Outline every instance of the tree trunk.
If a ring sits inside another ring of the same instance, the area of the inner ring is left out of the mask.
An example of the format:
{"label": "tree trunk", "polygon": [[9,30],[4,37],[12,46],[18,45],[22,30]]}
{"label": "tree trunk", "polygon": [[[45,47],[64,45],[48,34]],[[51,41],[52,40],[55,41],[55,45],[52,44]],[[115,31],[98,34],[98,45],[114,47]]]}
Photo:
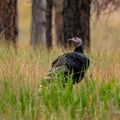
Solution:
{"label": "tree trunk", "polygon": [[4,28],[4,12],[5,0],[0,0],[0,36],[4,37],[3,36]]}
{"label": "tree trunk", "polygon": [[63,0],[54,0],[55,12],[55,19],[56,29],[56,33],[57,41],[56,41],[58,46],[61,46],[63,43]]}
{"label": "tree trunk", "polygon": [[33,47],[39,46],[37,45],[44,44],[42,45],[46,44],[46,0],[32,0],[32,23],[31,38],[31,44],[35,46]]}
{"label": "tree trunk", "polygon": [[65,0],[64,3],[64,45],[66,48],[67,44],[67,40],[72,37],[78,37],[82,38],[84,47],[88,49],[90,49],[90,0]]}
{"label": "tree trunk", "polygon": [[13,43],[15,44],[13,45],[16,45],[18,33],[17,18],[17,0],[0,0],[0,34],[2,35],[3,39],[7,40],[5,41],[9,41]]}
{"label": "tree trunk", "polygon": [[51,0],[47,0],[47,9],[46,13],[47,11],[46,16],[46,41],[47,47],[48,49],[52,48],[52,13],[53,1]]}

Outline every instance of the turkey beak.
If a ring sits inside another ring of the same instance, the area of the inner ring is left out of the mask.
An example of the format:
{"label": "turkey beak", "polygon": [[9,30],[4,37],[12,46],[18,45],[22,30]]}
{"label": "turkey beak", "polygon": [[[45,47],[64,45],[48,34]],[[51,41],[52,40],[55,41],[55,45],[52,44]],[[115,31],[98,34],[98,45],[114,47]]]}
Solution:
{"label": "turkey beak", "polygon": [[75,38],[70,38],[72,39],[68,39],[69,42],[77,42]]}
{"label": "turkey beak", "polygon": [[72,39],[68,39],[68,43],[69,42],[75,41]]}
{"label": "turkey beak", "polygon": [[71,39],[68,39],[68,42],[71,42]]}

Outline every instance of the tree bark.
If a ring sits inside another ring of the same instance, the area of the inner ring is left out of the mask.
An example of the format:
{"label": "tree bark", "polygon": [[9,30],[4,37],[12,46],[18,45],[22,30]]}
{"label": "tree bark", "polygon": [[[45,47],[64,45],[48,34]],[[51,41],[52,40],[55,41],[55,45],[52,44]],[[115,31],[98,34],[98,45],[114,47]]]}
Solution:
{"label": "tree bark", "polygon": [[48,49],[52,48],[52,15],[53,1],[51,0],[47,0],[47,9],[46,13],[47,11],[46,16],[46,41],[47,47]]}
{"label": "tree bark", "polygon": [[78,37],[82,38],[84,47],[88,49],[90,49],[90,0],[65,0],[64,3],[64,30],[63,28],[64,32],[64,45],[66,48],[67,44],[67,40],[72,37]]}
{"label": "tree bark", "polygon": [[17,0],[0,0],[0,33],[4,40],[5,39],[7,41],[14,43],[15,47],[16,45],[18,33],[17,18]]}
{"label": "tree bark", "polygon": [[54,0],[55,12],[55,17],[56,31],[56,35],[57,41],[56,41],[58,46],[61,46],[63,43],[63,0]]}
{"label": "tree bark", "polygon": [[0,0],[0,35],[3,36],[4,26],[4,12],[5,0]]}
{"label": "tree bark", "polygon": [[45,45],[46,43],[46,0],[32,0],[32,26],[31,30],[32,28],[31,33],[31,44],[35,46],[33,47],[39,46],[41,44]]}

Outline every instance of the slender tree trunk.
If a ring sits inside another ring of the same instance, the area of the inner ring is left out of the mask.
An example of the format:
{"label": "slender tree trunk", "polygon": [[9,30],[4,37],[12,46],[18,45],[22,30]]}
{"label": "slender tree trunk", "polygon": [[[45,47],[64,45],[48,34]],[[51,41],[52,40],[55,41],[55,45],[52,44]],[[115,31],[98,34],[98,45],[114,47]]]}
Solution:
{"label": "slender tree trunk", "polygon": [[90,48],[90,0],[65,0],[64,3],[64,45],[66,48],[67,44],[67,40],[72,37],[74,36],[82,38],[83,40],[84,47],[88,49]]}
{"label": "slender tree trunk", "polygon": [[0,36],[4,37],[3,36],[4,28],[4,12],[5,0],[0,0]]}
{"label": "slender tree trunk", "polygon": [[56,30],[57,44],[59,46],[61,46],[63,43],[63,0],[54,0],[55,12],[55,16]]}
{"label": "slender tree trunk", "polygon": [[52,15],[53,1],[51,0],[47,0],[47,9],[46,13],[47,11],[46,16],[46,41],[47,47],[48,49],[52,48]]}
{"label": "slender tree trunk", "polygon": [[43,45],[46,44],[46,0],[32,0],[32,23],[31,38],[31,44],[35,46],[33,47],[35,47],[42,43]]}
{"label": "slender tree trunk", "polygon": [[3,39],[7,40],[5,41],[9,41],[13,43],[14,43],[15,47],[16,45],[18,33],[17,18],[17,0],[0,0],[0,34],[2,35]]}

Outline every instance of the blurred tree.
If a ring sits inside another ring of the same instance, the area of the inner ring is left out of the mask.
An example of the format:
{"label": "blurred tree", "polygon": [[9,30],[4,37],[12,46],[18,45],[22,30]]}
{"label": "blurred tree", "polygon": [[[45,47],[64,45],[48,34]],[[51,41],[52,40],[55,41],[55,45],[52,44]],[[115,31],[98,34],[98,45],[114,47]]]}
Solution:
{"label": "blurred tree", "polygon": [[48,49],[52,48],[52,15],[53,1],[51,0],[46,0],[47,1],[47,5],[46,9],[47,7],[46,16],[46,44]]}
{"label": "blurred tree", "polygon": [[[61,15],[61,21],[60,21],[59,13],[62,13],[62,0],[58,1],[60,2],[56,2],[56,28],[58,36],[58,42],[62,43],[65,46],[63,47],[67,47],[67,40],[72,37],[75,36],[79,37],[83,39],[83,42],[84,48],[90,49],[90,17],[91,13],[96,15],[96,18],[99,18],[100,14],[105,13],[110,13],[116,10],[120,7],[120,0],[64,0],[63,3],[63,20]],[[63,25],[62,27],[62,22],[60,22],[63,21]],[[60,8],[58,7],[59,5],[60,7]],[[63,30],[62,28],[63,26]],[[63,43],[62,41],[63,39]]]}
{"label": "blurred tree", "polygon": [[4,7],[5,1],[4,0],[0,0],[0,35],[3,35],[4,29]]}
{"label": "blurred tree", "polygon": [[35,47],[41,44],[42,42],[42,44],[46,44],[46,0],[32,0],[32,26],[31,30],[32,28],[31,33],[31,44],[35,46],[33,47]]}
{"label": "blurred tree", "polygon": [[65,0],[52,0],[54,1],[55,11],[55,17],[56,31],[56,37],[57,41],[56,41],[58,46],[61,46],[63,43],[63,1]]}
{"label": "blurred tree", "polygon": [[92,7],[91,12],[92,13],[94,13],[97,17],[98,18],[100,14],[109,14],[116,10],[120,7],[120,0],[91,0],[92,2],[91,9]]}
{"label": "blurred tree", "polygon": [[17,38],[18,34],[17,18],[17,0],[0,0],[0,33],[3,39],[5,39],[7,41],[14,43],[15,47],[16,47]]}
{"label": "blurred tree", "polygon": [[84,48],[90,49],[90,13],[95,13],[96,16],[98,16],[104,11],[108,10],[108,13],[117,9],[120,5],[120,0],[32,0],[32,29],[31,42],[32,44],[37,45],[41,42],[45,44],[47,47],[48,48],[52,48],[52,17],[53,19],[52,14],[53,3],[54,3],[55,9],[55,17],[56,29],[57,41],[57,45],[61,45],[65,47],[66,48],[68,43],[67,42],[68,39],[72,37],[79,37],[83,39],[83,42]]}
{"label": "blurred tree", "polygon": [[65,0],[64,3],[64,45],[66,48],[67,44],[67,40],[72,37],[79,37],[83,39],[83,43],[84,47],[89,48],[90,48],[90,2],[91,4],[90,0]]}

